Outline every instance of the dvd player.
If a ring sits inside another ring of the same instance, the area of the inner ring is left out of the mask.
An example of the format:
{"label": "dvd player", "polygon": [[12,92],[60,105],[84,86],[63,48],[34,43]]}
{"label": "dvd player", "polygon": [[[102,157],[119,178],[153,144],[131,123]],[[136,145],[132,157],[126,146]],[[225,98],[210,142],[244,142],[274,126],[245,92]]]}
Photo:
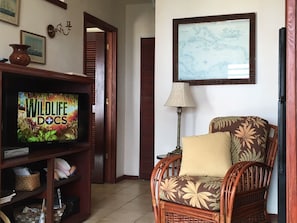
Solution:
{"label": "dvd player", "polygon": [[29,147],[4,147],[2,148],[3,152],[3,158],[6,159],[22,156],[28,155],[29,153]]}

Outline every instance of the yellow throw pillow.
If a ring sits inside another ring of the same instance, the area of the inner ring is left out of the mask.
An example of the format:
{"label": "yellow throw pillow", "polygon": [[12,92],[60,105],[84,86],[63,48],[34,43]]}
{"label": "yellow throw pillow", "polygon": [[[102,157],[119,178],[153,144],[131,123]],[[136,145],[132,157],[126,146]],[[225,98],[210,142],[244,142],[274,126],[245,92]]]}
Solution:
{"label": "yellow throw pillow", "polygon": [[181,167],[179,175],[200,176],[212,176],[223,177],[231,166],[232,165],[230,148],[231,146],[231,138],[229,132],[217,132],[204,135],[197,136],[183,137],[182,142],[183,147],[182,150],[182,156]]}

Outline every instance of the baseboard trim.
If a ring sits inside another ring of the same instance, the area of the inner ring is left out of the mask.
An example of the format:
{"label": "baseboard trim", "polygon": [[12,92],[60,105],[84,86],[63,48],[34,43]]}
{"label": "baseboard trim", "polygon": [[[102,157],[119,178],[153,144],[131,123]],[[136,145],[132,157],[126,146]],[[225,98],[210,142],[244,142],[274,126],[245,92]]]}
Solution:
{"label": "baseboard trim", "polygon": [[116,178],[116,183],[118,183],[119,182],[127,179],[132,180],[138,180],[139,178],[139,176],[132,176],[128,175],[124,175]]}
{"label": "baseboard trim", "polygon": [[270,218],[271,222],[272,223],[278,223],[278,215],[276,214],[268,214]]}

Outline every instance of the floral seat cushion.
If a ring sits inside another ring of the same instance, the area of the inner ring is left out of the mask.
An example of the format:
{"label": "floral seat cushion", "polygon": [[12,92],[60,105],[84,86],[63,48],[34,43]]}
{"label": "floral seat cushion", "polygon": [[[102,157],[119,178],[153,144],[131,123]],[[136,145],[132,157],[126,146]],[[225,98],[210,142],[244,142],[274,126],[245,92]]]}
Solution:
{"label": "floral seat cushion", "polygon": [[219,177],[197,176],[185,176],[178,176],[166,178],[161,181],[160,188],[160,199],[179,204],[189,206],[206,210],[218,211],[220,206],[220,196],[221,186],[223,178]]}
{"label": "floral seat cushion", "polygon": [[213,119],[210,124],[209,129],[210,132],[216,132],[229,131],[231,135],[231,158],[233,164],[242,161],[252,161],[265,162],[266,153],[265,149],[266,149],[269,127],[268,121],[259,117],[255,116],[228,116],[226,117],[218,117]]}

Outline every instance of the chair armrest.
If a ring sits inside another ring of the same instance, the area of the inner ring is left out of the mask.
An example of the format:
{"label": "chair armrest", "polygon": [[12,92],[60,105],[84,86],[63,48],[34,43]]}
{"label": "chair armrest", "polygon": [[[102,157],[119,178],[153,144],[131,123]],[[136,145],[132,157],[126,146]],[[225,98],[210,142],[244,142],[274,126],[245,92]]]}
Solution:
{"label": "chair armrest", "polygon": [[152,199],[152,203],[154,211],[155,223],[161,221],[157,218],[160,216],[160,210],[159,206],[160,200],[159,194],[160,190],[160,182],[165,178],[169,176],[177,176],[179,173],[181,161],[181,157],[183,157],[179,154],[177,155],[170,155],[162,159],[157,163],[152,172],[150,182],[151,191]]}
{"label": "chair armrest", "polygon": [[[245,196],[240,196],[240,198],[246,206],[249,203],[260,201],[263,202],[267,197],[268,193],[268,189],[270,182],[272,172],[272,168],[263,163],[252,161],[244,161],[235,164],[229,169],[224,178],[221,191],[220,204],[220,218],[225,220],[220,222],[229,222],[232,216],[233,207],[240,194]],[[256,198],[251,197],[256,193],[260,193],[263,195]],[[244,197],[250,200],[248,201],[243,201]]]}

